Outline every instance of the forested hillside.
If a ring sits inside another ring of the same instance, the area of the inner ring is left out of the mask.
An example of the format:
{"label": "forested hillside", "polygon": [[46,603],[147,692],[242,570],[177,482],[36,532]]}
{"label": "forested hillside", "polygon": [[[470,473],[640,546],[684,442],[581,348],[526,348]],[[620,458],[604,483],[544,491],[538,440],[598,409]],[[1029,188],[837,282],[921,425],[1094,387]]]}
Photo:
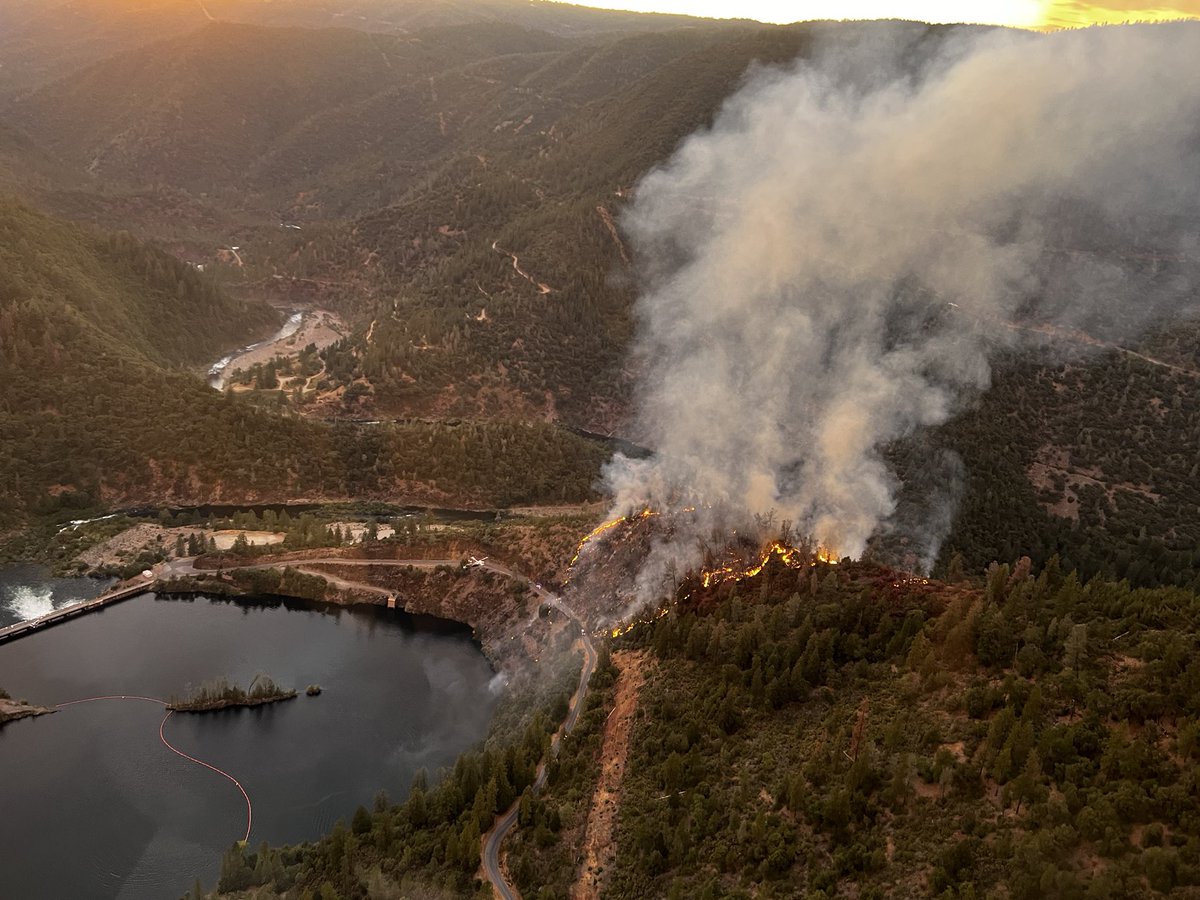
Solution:
{"label": "forested hillside", "polygon": [[265,305],[235,300],[192,267],[126,234],[103,234],[48,218],[15,201],[5,199],[0,206],[0,275],[4,280],[4,329],[0,329],[5,363],[20,368],[52,368],[60,363],[54,354],[69,352],[75,343],[90,342],[97,348],[125,346],[127,359],[142,357],[165,367],[183,367],[206,362],[246,334],[263,334],[280,323],[279,313]]}
{"label": "forested hillside", "polygon": [[[232,203],[238,190],[257,186],[250,169],[281,141],[287,148],[291,132],[326,110],[347,108],[394,85],[422,83],[437,72],[473,59],[540,48],[550,37],[500,25],[464,33],[460,28],[428,33],[419,41],[341,29],[268,29],[243,25],[209,24],[194,33],[116,57],[33,93],[10,108],[11,119],[47,148],[94,175],[120,182],[140,181],[211,194]],[[268,165],[259,177],[275,190],[297,186],[285,180],[286,173]],[[295,151],[302,172],[312,150],[303,141]]]}
{"label": "forested hillside", "polygon": [[[560,422],[602,432],[627,430],[638,363],[629,356],[639,284],[638,251],[622,230],[621,217],[640,179],[712,116],[755,66],[822,64],[855,47],[885,40],[905,66],[918,66],[959,29],[898,23],[816,24],[776,27],[603,13],[545,4],[368,0],[340,5],[334,18],[324,4],[209,3],[210,22],[195,4],[163,0],[143,6],[149,19],[175,17],[150,40],[112,5],[80,0],[65,7],[8,6],[6,15],[24,24],[4,39],[39,47],[54,74],[0,102],[0,178],[55,214],[127,229],[206,265],[220,283],[291,304],[319,302],[344,314],[351,336],[307,358],[319,389],[289,400],[304,417]],[[1039,564],[1057,552],[1068,564],[1145,584],[1196,584],[1194,384],[1197,330],[1177,322],[1149,338],[1144,359],[1064,338],[1003,362],[994,387],[947,427],[890,450],[917,510],[945,472],[927,463],[949,449],[961,459],[960,487],[940,501],[954,521],[937,562],[943,570],[957,552],[971,568],[1028,552]],[[52,47],[80,49],[78,23],[92,22],[94,61],[84,52],[53,62]],[[883,537],[887,559],[917,566],[922,554]],[[280,396],[265,378],[259,400],[277,407]],[[701,209],[722,202],[715,195],[694,198]],[[1162,275],[1194,279],[1194,261],[1188,269]],[[866,80],[902,72],[848,74]],[[237,266],[229,261],[228,246],[240,246]]]}
{"label": "forested hillside", "polygon": [[24,134],[0,119],[0,190],[15,191],[34,188],[67,187],[79,181],[66,167],[57,164],[51,159]]}
{"label": "forested hillside", "polygon": [[[956,30],[901,23],[778,27],[709,22],[636,34],[492,24],[438,27],[397,35],[342,29],[286,29],[212,23],[185,35],[118,55],[13,100],[3,114],[35,141],[105,187],[90,205],[80,192],[43,198],[57,211],[107,223],[127,217],[135,230],[187,240],[195,253],[197,236],[243,244],[244,278],[294,277],[322,284],[327,298],[361,323],[357,336],[326,359],[335,386],[368,380],[372,411],[378,415],[547,416],[597,428],[618,426],[626,416],[632,372],[625,367],[636,287],[633,249],[619,231],[619,218],[639,178],[711,117],[755,66],[783,65],[887,35],[921,60]],[[281,218],[302,230],[281,230]]]}
{"label": "forested hillside", "polygon": [[[446,407],[464,414],[487,415],[487,405],[471,395],[497,383],[511,389],[512,403],[539,410],[550,400],[557,415],[584,426],[611,427],[622,419],[632,373],[624,370],[632,330],[633,248],[626,246],[615,224],[631,188],[646,169],[667,156],[679,140],[707,121],[751,63],[788,61],[805,48],[809,29],[755,29],[710,33],[701,31],[625,40],[560,56],[518,80],[504,93],[517,99],[534,94],[504,117],[512,134],[486,154],[461,156],[401,202],[358,219],[344,266],[369,258],[393,303],[379,309],[374,343],[359,356],[361,370],[376,386],[376,402],[381,409]],[[475,374],[475,383],[456,384],[453,397],[445,396],[455,371]],[[357,375],[338,365],[334,369],[343,379]],[[621,68],[607,63],[615,57],[626,62]]]}
{"label": "forested hillside", "polygon": [[334,428],[218,394],[186,368],[209,362],[247,337],[269,331],[278,321],[278,313],[267,306],[234,300],[191,267],[126,235],[106,235],[51,220],[11,200],[0,204],[0,472],[3,524],[9,527],[30,515],[159,501],[190,503],[315,497],[409,496],[431,502],[493,504],[588,499],[602,450],[554,426],[514,423],[452,426],[433,423],[372,429]]}
{"label": "forested hillside", "polygon": [[[1200,590],[1200,482],[1200,371],[1182,358],[1162,354],[1176,364],[1154,363],[1140,356],[1112,351],[1098,355],[1072,355],[1061,365],[1041,367],[1028,361],[1010,360],[978,406],[941,431],[934,441],[959,453],[966,464],[963,497],[940,561],[944,567],[960,552],[971,569],[1018,554],[1030,554],[1039,565],[1059,554],[1066,569],[1078,569],[1082,579],[1100,575],[1115,579],[1128,578],[1135,586],[1178,585]],[[1200,343],[1195,327],[1178,325],[1172,333],[1193,353]],[[911,458],[902,472],[922,464]]]}
{"label": "forested hillside", "polygon": [[[1194,593],[1170,589],[1137,591],[1103,579],[1084,584],[1054,563],[1036,575],[1025,562],[989,568],[985,582],[932,583],[860,564],[794,569],[771,563],[755,578],[697,592],[667,615],[620,638],[598,666],[587,710],[551,767],[548,792],[521,798],[518,836],[508,853],[508,868],[524,897],[567,898],[579,878],[586,829],[614,699],[636,664],[643,679],[618,794],[602,801],[615,804],[615,853],[601,875],[602,897],[891,897],[1134,898],[1152,894],[1192,896],[1200,882],[1200,663],[1196,662],[1200,601]],[[231,896],[471,895],[481,830],[528,782],[540,732],[537,723],[509,744],[469,755],[439,784],[422,781],[399,807],[382,801],[318,844],[248,853],[236,847],[227,856],[219,890]]]}
{"label": "forested hillside", "polygon": [[[439,97],[460,97],[480,90],[488,99],[487,118],[447,116],[461,148],[447,162],[389,206],[357,216],[349,233],[289,246],[308,272],[348,273],[372,288],[374,329],[363,328],[355,343],[355,365],[331,358],[331,370],[344,382],[364,375],[374,386],[373,403],[380,412],[435,412],[479,416],[503,410],[492,395],[505,390],[508,407],[529,413],[549,408],[569,422],[610,429],[625,419],[632,373],[626,368],[633,300],[637,293],[634,252],[617,225],[637,180],[691,132],[706,125],[749,68],[802,60],[819,42],[824,49],[865,39],[875,26],[848,26],[844,33],[819,24],[786,28],[728,27],[619,38],[553,54],[498,60],[439,80]],[[896,24],[894,38],[926,52],[953,30]]]}
{"label": "forested hillside", "polygon": [[[1200,669],[1192,658],[1200,606],[1194,593],[1178,591],[1131,591],[1126,585],[1064,577],[1055,561],[1036,577],[1025,564],[992,567],[985,586],[928,584],[884,570],[852,566],[798,573],[779,569],[705,597],[625,640],[653,651],[622,788],[614,869],[604,874],[608,897],[836,896],[1135,897],[1200,884],[1200,840],[1196,802],[1196,722]],[[543,831],[552,814],[560,841],[577,841],[596,742],[559,764],[554,794],[532,805],[529,830],[513,866],[531,896],[561,896],[576,873],[555,868],[564,859]]]}
{"label": "forested hillside", "polygon": [[625,31],[646,31],[672,28],[695,22],[682,16],[634,14],[519,0],[348,0],[334,4],[321,0],[289,0],[285,3],[254,0],[77,0],[8,0],[0,6],[0,54],[5,60],[6,79],[0,83],[0,94],[22,90],[55,80],[75,69],[123,51],[191,31],[213,21],[281,27],[350,27],[374,33],[405,33],[431,27],[486,23],[509,23],[570,36]]}

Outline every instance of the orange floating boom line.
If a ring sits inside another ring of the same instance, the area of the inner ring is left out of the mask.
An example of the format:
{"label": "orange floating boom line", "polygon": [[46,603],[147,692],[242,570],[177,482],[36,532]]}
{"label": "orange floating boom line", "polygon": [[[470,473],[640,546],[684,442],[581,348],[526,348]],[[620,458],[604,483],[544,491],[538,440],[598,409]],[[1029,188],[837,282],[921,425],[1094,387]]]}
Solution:
{"label": "orange floating boom line", "polygon": [[[246,830],[241,843],[247,843],[252,829],[253,813],[251,800],[243,785],[231,774],[211,764],[187,754],[169,742],[165,736],[165,725],[174,714],[174,710],[167,709],[165,716],[160,723],[159,736],[161,743],[173,753],[191,762],[206,768],[230,781],[239,791],[245,800],[247,811]],[[113,700],[131,700],[147,702],[168,706],[168,701],[157,698],[135,695],[105,695],[63,702],[55,705],[55,710],[90,702]]]}

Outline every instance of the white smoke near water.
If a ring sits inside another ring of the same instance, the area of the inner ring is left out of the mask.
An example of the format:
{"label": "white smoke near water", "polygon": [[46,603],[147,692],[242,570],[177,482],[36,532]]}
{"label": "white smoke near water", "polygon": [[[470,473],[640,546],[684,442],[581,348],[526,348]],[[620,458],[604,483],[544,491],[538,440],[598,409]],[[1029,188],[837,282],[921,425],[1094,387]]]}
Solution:
{"label": "white smoke near water", "polygon": [[[647,287],[638,304],[639,432],[657,454],[643,461],[618,456],[605,471],[616,509],[677,509],[687,503],[722,512],[724,523],[770,513],[842,555],[860,556],[872,536],[891,526],[899,483],[880,453],[887,444],[947,421],[990,383],[989,353],[1021,339],[1015,320],[1086,330],[1109,341],[1129,336],[1196,293],[1177,262],[1197,259],[1198,142],[1200,27],[1178,26],[1092,29],[1048,36],[996,31],[950,38],[916,64],[910,39],[831,49],[818,61],[753,74],[707,129],[685,140],[671,160],[645,177],[622,224],[639,251]],[[685,568],[698,562],[697,537],[721,523],[711,511],[657,542],[643,568],[639,589],[654,592],[668,568]],[[941,505],[929,503],[931,521],[922,523],[930,562],[951,520]]]}

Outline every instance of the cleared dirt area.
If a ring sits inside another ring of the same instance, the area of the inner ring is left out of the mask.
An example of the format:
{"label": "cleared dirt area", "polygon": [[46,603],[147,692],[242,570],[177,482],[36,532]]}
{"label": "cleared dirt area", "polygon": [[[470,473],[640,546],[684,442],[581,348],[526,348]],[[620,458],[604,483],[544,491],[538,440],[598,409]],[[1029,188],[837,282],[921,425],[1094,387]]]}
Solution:
{"label": "cleared dirt area", "polygon": [[571,889],[572,900],[599,900],[605,874],[612,864],[618,849],[614,840],[614,829],[618,814],[621,788],[623,781],[639,694],[645,679],[649,658],[645,651],[616,651],[612,659],[619,672],[616,687],[614,708],[605,723],[601,750],[602,768],[589,811],[584,840],[584,862],[576,882]]}
{"label": "cleared dirt area", "polygon": [[78,555],[75,560],[91,568],[97,568],[110,565],[120,565],[132,559],[144,550],[165,550],[174,546],[177,536],[182,535],[185,540],[193,533],[202,534],[207,541],[207,530],[201,527],[189,528],[166,528],[152,523],[140,523],[94,545]]}
{"label": "cleared dirt area", "polygon": [[78,555],[76,560],[92,568],[124,564],[144,551],[160,551],[172,556],[177,538],[188,539],[195,534],[206,543],[212,537],[218,550],[228,550],[233,546],[239,535],[245,533],[249,545],[260,546],[281,543],[286,536],[282,533],[272,532],[227,530],[213,531],[202,526],[169,528],[150,523],[140,523],[89,548]]}
{"label": "cleared dirt area", "polygon": [[[218,550],[227,550],[233,547],[239,536],[244,535],[249,545],[254,546],[264,546],[282,543],[286,537],[285,533],[256,531],[220,530],[210,533]],[[178,529],[178,531],[187,531],[187,529]]]}
{"label": "cleared dirt area", "polygon": [[[321,350],[346,336],[349,330],[337,314],[327,310],[318,309],[305,312],[300,327],[292,334],[280,339],[259,345],[235,355],[223,370],[221,386],[225,386],[225,380],[239,370],[248,369],[257,364],[264,364],[278,357],[293,357],[311,343]],[[245,390],[249,387],[235,384],[235,390]]]}
{"label": "cleared dirt area", "polygon": [[[218,552],[231,549],[241,534],[251,546],[265,546],[281,544],[287,537],[283,532],[230,529],[213,530],[201,525],[169,528],[151,523],[139,523],[81,552],[75,559],[90,568],[121,565],[131,560],[144,551],[158,551],[175,557],[176,541],[181,537],[187,542],[194,534],[207,546],[211,537]],[[368,529],[368,523],[364,521],[338,521],[327,524],[330,529],[340,529],[348,543],[360,543]],[[391,538],[395,529],[389,525],[377,525],[377,535],[379,539]],[[425,526],[431,530],[437,526]]]}

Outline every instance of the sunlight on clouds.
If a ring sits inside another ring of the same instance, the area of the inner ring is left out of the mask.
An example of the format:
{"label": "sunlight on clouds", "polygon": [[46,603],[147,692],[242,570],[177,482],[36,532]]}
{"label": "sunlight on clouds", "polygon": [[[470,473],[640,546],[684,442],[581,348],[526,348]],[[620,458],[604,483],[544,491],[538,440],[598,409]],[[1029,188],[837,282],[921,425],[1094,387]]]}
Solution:
{"label": "sunlight on clouds", "polygon": [[1080,2],[1076,0],[1054,0],[1048,3],[1043,26],[1053,28],[1072,28],[1100,24],[1113,24],[1127,22],[1158,22],[1200,17],[1200,0],[1188,0],[1172,3],[1147,3],[1125,2]]}
{"label": "sunlight on clouds", "polygon": [[805,20],[902,18],[937,23],[965,22],[1034,27],[1042,23],[1046,0],[972,0],[968,4],[958,0],[596,0],[585,5],[614,9],[684,14],[720,18],[748,18],[782,24]]}
{"label": "sunlight on clouds", "polygon": [[886,19],[904,19],[938,23],[962,22],[1045,29],[1068,28],[1133,21],[1160,21],[1200,17],[1200,0],[1178,0],[1168,3],[1069,0],[890,0],[594,0],[586,5],[604,8],[648,12],[673,13],[719,18],[748,18],[780,24],[809,20]]}

